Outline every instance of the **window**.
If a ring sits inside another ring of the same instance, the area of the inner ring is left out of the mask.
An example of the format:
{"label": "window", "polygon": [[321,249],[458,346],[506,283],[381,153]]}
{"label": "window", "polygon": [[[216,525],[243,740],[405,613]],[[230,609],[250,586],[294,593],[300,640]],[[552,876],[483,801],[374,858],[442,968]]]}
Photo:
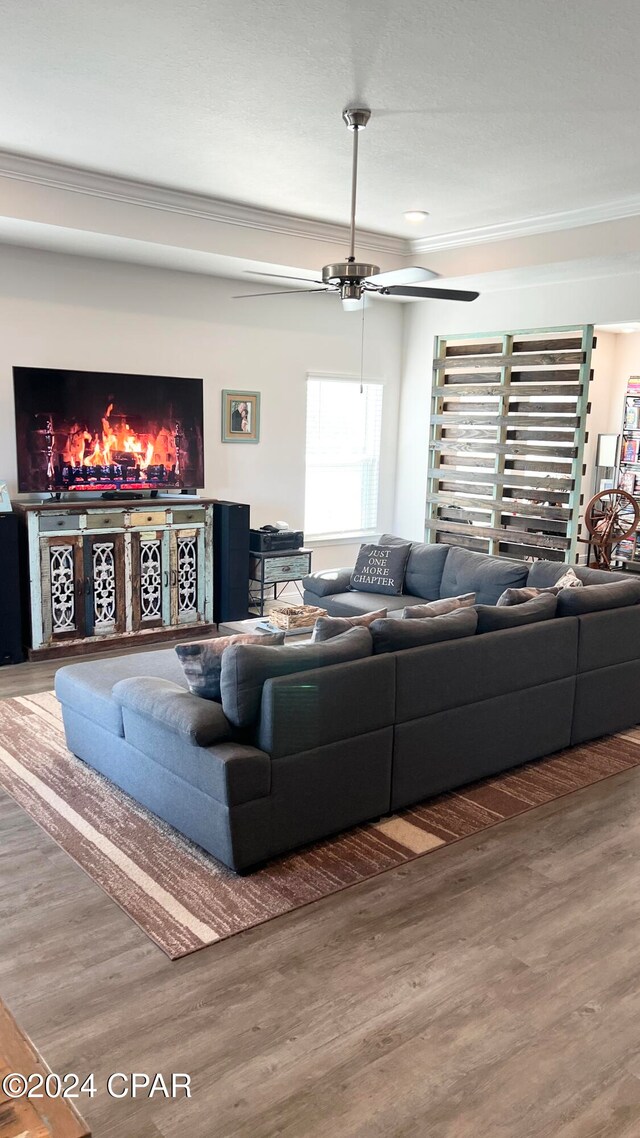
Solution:
{"label": "window", "polygon": [[378,501],[383,385],[375,383],[363,383],[338,379],[310,378],[307,383],[306,479],[305,532],[316,537],[366,534],[375,532],[378,522]]}

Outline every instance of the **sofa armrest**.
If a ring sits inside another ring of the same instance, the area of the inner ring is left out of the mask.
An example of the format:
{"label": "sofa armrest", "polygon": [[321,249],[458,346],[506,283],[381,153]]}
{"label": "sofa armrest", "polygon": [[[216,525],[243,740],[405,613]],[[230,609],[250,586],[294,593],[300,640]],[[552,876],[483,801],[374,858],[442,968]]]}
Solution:
{"label": "sofa armrest", "polygon": [[315,572],[303,578],[303,587],[305,591],[313,593],[320,597],[344,592],[349,588],[353,567],[342,567],[339,568]]}
{"label": "sofa armrest", "polygon": [[232,739],[233,731],[219,704],[192,694],[171,681],[159,678],[142,676],[119,680],[112,689],[113,698],[123,707],[147,717],[173,731],[186,741],[197,746],[206,747],[223,740]]}

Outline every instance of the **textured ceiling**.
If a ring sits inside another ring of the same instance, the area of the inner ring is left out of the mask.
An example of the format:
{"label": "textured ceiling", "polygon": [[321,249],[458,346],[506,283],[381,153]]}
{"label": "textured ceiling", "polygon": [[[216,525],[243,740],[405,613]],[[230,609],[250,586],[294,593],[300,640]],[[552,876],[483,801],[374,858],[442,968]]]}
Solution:
{"label": "textured ceiling", "polygon": [[[359,223],[365,228],[402,235],[442,234],[637,196],[640,183],[640,86],[637,81],[640,5],[634,0],[410,0],[125,0],[4,0],[0,7],[0,148],[312,218],[344,222],[348,212],[351,138],[339,118],[344,104],[362,101],[373,108],[373,120],[362,139]],[[418,231],[403,220],[402,210],[429,209],[430,221]]]}

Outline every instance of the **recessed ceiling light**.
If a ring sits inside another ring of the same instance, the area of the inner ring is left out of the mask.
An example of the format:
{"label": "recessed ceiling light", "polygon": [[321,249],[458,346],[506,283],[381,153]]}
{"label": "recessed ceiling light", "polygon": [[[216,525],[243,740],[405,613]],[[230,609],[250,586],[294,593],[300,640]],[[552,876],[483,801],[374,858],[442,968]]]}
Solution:
{"label": "recessed ceiling light", "polygon": [[417,210],[404,211],[404,218],[409,222],[416,224],[424,222],[429,216],[428,212]]}

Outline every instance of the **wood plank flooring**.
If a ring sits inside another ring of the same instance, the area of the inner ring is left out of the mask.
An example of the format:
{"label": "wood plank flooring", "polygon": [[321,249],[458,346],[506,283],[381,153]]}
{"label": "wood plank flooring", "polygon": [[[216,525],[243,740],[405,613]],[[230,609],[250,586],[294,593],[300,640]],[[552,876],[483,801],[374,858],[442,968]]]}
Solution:
{"label": "wood plank flooring", "polygon": [[[640,1125],[640,771],[633,770],[213,947],[172,964],[6,795],[0,796],[0,993],[55,1072],[96,1073],[97,1095],[78,1104],[95,1138],[435,1138],[638,1138]],[[104,1088],[109,1072],[191,1073],[193,1096],[190,1100],[110,1099]],[[54,665],[28,665],[22,692],[41,680],[30,670]],[[3,692],[4,675],[16,669],[0,669],[0,694],[18,694],[13,679]]]}
{"label": "wood plank flooring", "polygon": [[37,1076],[40,1085],[33,1086],[33,1090],[39,1090],[50,1075],[49,1069],[37,1050],[20,1029],[0,999],[0,1138],[91,1138],[89,1131],[75,1109],[72,1101],[56,1095],[50,1098],[43,1097],[11,1097],[3,1088],[4,1080],[17,1073],[27,1080],[33,1075]]}

